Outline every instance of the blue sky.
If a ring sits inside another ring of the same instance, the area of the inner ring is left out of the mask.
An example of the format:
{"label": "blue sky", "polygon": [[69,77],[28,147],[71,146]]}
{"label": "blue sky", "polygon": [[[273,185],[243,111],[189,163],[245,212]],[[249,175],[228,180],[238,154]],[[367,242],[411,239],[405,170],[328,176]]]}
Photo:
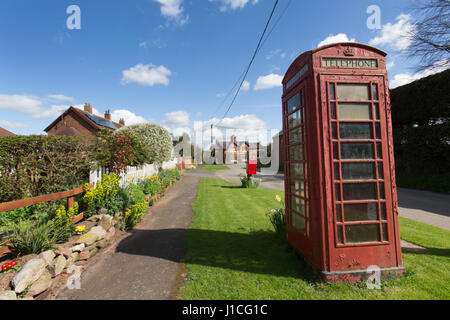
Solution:
{"label": "blue sky", "polygon": [[[250,60],[274,2],[270,0],[139,0],[116,1],[96,0],[38,0],[2,0],[0,6],[0,126],[19,134],[38,134],[70,105],[79,106],[89,101],[100,115],[110,108],[114,119],[125,116],[127,123],[150,121],[166,126],[176,135],[193,127],[195,120],[207,124],[221,118],[228,106],[229,100],[215,113],[220,104]],[[393,86],[409,82],[427,73],[415,73],[411,61],[401,57],[400,51],[409,45],[400,36],[411,27],[411,17],[407,9],[411,2],[404,0],[388,1],[364,0],[342,1],[293,1],[259,53],[248,75],[246,84],[223,124],[246,132],[259,129],[281,129],[281,78],[295,57],[307,50],[313,49],[325,40],[350,40],[372,44],[388,52],[389,73]],[[374,4],[381,8],[381,30],[370,30],[366,24],[368,16],[365,9]],[[65,23],[70,16],[65,10],[71,5],[78,5],[81,11],[81,30],[69,30]],[[289,1],[280,0],[272,22],[277,20]]]}

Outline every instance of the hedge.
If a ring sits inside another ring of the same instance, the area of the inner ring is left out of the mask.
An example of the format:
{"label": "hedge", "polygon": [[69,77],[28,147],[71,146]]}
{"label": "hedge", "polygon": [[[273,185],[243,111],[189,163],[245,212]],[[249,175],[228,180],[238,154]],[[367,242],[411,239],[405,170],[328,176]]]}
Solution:
{"label": "hedge", "polygon": [[94,161],[92,154],[92,144],[90,139],[86,137],[53,136],[34,135],[27,136],[0,137],[0,202],[6,202],[46,194],[64,191],[76,187],[81,187],[84,183],[89,181],[90,164]]}

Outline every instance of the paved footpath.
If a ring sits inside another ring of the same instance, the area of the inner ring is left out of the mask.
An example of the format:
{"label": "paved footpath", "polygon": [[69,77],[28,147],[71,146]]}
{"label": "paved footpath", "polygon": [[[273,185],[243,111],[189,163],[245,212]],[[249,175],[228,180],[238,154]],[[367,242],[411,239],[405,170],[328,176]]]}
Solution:
{"label": "paved footpath", "polygon": [[177,277],[181,268],[180,261],[185,254],[184,241],[185,233],[193,218],[192,203],[196,200],[198,187],[201,176],[197,170],[191,171],[187,170],[182,179],[169,189],[165,197],[158,201],[155,206],[150,208],[151,214],[147,215],[131,232],[131,235],[127,237],[117,245],[116,252],[97,261],[82,274],[81,289],[77,290],[64,290],[57,299],[84,300],[94,300],[101,299],[116,300],[120,299],[143,300],[159,300],[172,299],[176,293]]}

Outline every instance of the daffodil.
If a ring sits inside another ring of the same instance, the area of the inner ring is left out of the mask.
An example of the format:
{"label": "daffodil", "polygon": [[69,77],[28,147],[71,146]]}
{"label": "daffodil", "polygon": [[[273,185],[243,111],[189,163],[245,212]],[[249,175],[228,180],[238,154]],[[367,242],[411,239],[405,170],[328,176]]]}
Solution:
{"label": "daffodil", "polygon": [[275,197],[278,202],[281,202],[281,197],[279,195],[275,195],[277,196]]}

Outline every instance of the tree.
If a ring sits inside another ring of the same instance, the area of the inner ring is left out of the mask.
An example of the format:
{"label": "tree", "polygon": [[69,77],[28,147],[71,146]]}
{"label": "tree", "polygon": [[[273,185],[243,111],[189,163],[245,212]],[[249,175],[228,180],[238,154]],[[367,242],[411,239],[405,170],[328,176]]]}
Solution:
{"label": "tree", "polygon": [[135,137],[145,152],[145,163],[151,164],[154,163],[162,163],[171,159],[173,147],[173,144],[171,134],[163,127],[159,125],[150,123],[141,123],[143,124],[138,124],[126,126],[117,131],[121,133],[128,133]]}
{"label": "tree", "polygon": [[412,8],[418,17],[409,36],[412,42],[409,48],[408,55],[413,58],[420,57],[420,63],[419,70],[423,70],[429,68],[441,68],[447,66],[450,62],[450,0],[421,0],[418,5]]}
{"label": "tree", "polygon": [[120,175],[123,170],[126,170],[127,166],[135,165],[136,159],[133,147],[134,146],[133,137],[127,133],[114,133],[109,130],[103,129],[98,135],[98,139],[95,146],[95,156],[98,166],[107,168],[118,175]]}

